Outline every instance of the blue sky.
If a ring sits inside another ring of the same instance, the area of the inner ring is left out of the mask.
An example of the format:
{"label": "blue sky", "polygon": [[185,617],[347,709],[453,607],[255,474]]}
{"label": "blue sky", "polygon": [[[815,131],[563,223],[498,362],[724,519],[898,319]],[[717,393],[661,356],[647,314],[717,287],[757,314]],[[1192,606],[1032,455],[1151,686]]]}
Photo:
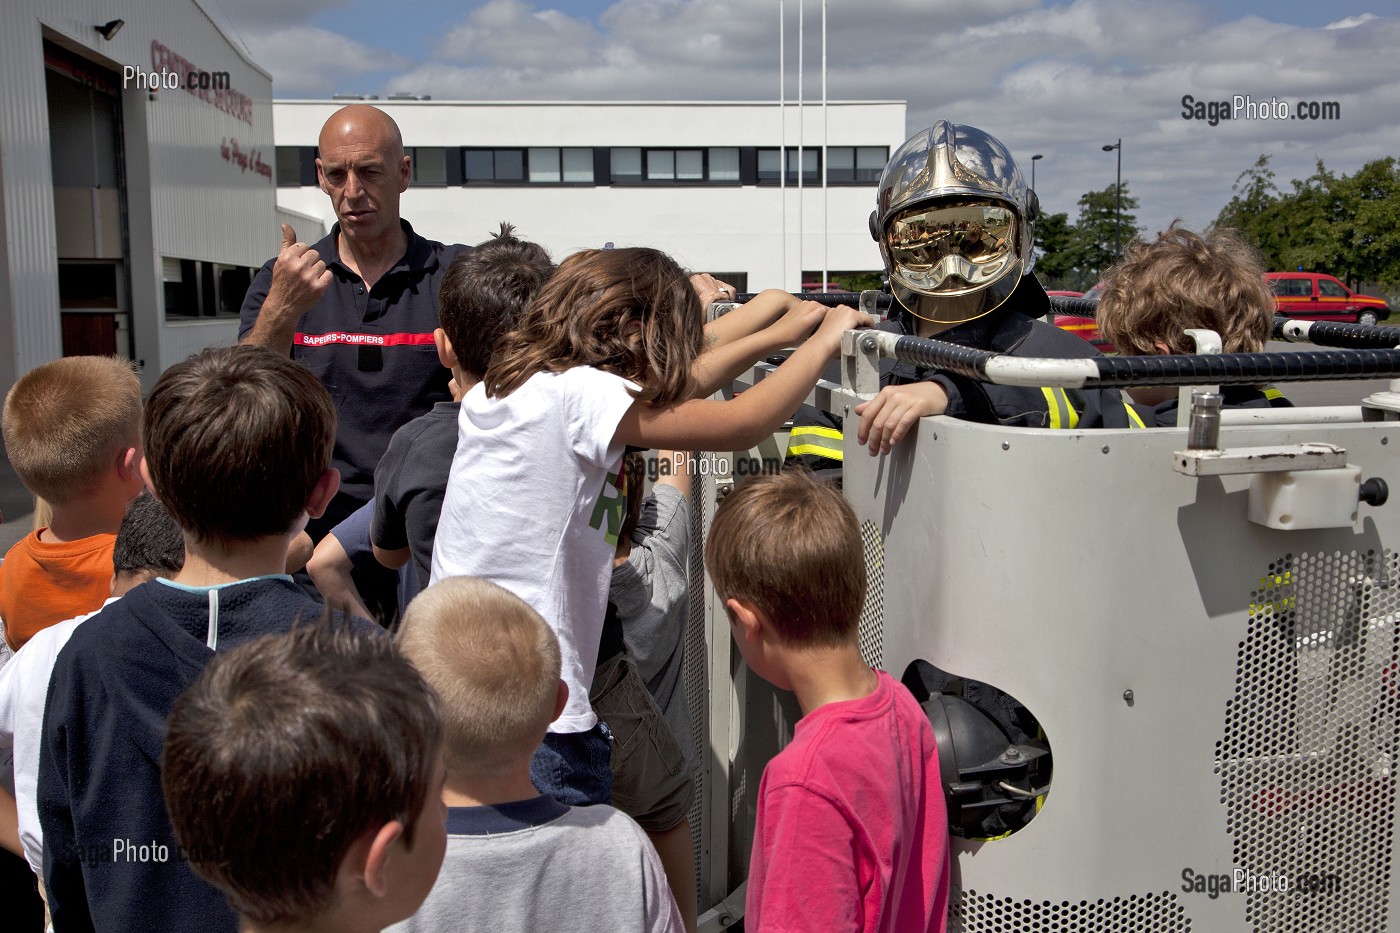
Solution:
{"label": "blue sky", "polygon": [[[1205,226],[1230,197],[1233,180],[1265,152],[1282,182],[1310,174],[1319,158],[1335,171],[1351,173],[1367,160],[1400,154],[1400,21],[1394,0],[1293,0],[1210,3],[1177,0],[831,0],[829,91],[834,99],[907,99],[910,133],[940,118],[977,125],[1001,138],[1023,162],[1038,151],[1039,194],[1047,209],[1075,214],[1079,194],[1112,183],[1113,161],[1099,146],[1123,138],[1124,179],[1141,202],[1139,221],[1150,233],[1180,216],[1189,226]],[[772,99],[776,94],[777,0],[507,0],[384,2],[361,0],[204,0],[273,75],[275,97],[322,98],[337,92],[430,94],[437,99]],[[1180,117],[1185,95],[1215,101],[1239,94],[1290,101],[1338,101],[1342,119],[1329,122],[1233,121],[1213,127]],[[806,0],[808,94],[817,94],[820,0]],[[786,0],[789,100],[794,96],[797,0]]]}

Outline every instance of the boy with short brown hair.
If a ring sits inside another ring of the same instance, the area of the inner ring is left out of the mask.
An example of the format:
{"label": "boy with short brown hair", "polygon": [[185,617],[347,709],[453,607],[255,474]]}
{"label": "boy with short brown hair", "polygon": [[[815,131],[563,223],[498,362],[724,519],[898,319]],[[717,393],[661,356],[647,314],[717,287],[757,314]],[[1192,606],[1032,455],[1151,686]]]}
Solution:
{"label": "boy with short brown hair", "polygon": [[443,718],[448,838],[447,855],[439,880],[417,915],[393,929],[397,933],[445,933],[453,931],[597,929],[618,933],[681,933],[682,921],[656,853],[637,823],[611,806],[570,807],[540,793],[531,780],[531,761],[548,728],[567,702],[568,689],[562,679],[559,640],[537,612],[501,586],[476,577],[450,577],[428,587],[409,605],[398,636],[402,650],[439,694]]}
{"label": "boy with short brown hair", "polygon": [[793,691],[803,713],[791,742],[768,763],[761,781],[746,903],[745,928],[839,931],[943,931],[946,926],[949,884],[948,829],[933,731],[912,694],[882,671],[872,670],[861,658],[856,635],[867,583],[856,516],[838,491],[802,470],[758,477],[736,488],[718,508],[706,544],[706,566],[728,613],[734,637],[750,670],[780,688]]}
{"label": "boy with short brown hair", "polygon": [[37,798],[44,843],[44,881],[57,930],[235,932],[239,922],[221,893],[197,877],[178,853],[162,797],[159,768],[166,718],[178,695],[195,680],[217,650],[226,650],[321,614],[321,608],[284,573],[289,542],[330,503],[340,480],[330,461],[335,434],[335,412],[327,389],[305,367],[259,346],[204,351],[162,373],[147,402],[144,425],[146,456],[140,467],[155,494],[182,528],[185,563],[175,577],[143,583],[76,629],[56,660],[45,707]]}
{"label": "boy with short brown hair", "polygon": [[143,488],[137,467],[142,408],[140,383],[130,363],[115,357],[80,356],[60,358],[35,368],[17,381],[6,396],[3,413],[3,433],[6,455],[27,490],[46,501],[52,509],[52,520],[11,547],[0,567],[0,616],[4,621],[6,642],[16,651],[40,629],[100,607],[109,594],[113,543],[127,505]]}
{"label": "boy with short brown hair", "polygon": [[275,929],[375,933],[415,912],[435,881],[445,848],[441,730],[433,691],[385,634],[322,621],[281,635],[260,638],[215,658],[171,710],[162,766],[164,791],[180,852],[200,875],[224,893],[243,919],[244,933]]}
{"label": "boy with short brown hair", "polygon": [[[1229,228],[1213,228],[1203,236],[1174,223],[1152,243],[1133,243],[1122,260],[1107,272],[1096,310],[1100,331],[1124,355],[1195,354],[1195,343],[1185,331],[1189,328],[1211,329],[1220,335],[1223,353],[1252,353],[1262,351],[1272,332],[1276,304],[1263,278],[1266,269],[1256,250]],[[1176,426],[1179,390],[1174,385],[1127,389],[1128,394],[1140,405],[1152,407],[1142,412],[1148,425]],[[1224,386],[1224,407],[1293,407],[1279,391],[1270,386]]]}

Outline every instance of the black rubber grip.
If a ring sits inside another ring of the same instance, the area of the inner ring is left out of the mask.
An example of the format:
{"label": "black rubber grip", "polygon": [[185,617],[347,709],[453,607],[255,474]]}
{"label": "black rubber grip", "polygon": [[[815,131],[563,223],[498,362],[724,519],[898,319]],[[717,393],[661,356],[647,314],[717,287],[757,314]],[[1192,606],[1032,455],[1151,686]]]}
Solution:
{"label": "black rubber grip", "polygon": [[[1311,322],[1308,331],[1308,341],[1319,346],[1354,348],[1385,349],[1400,346],[1400,326],[1366,325],[1336,322]],[[1274,337],[1283,338],[1283,327],[1292,320],[1281,315],[1274,318]]]}
{"label": "black rubber grip", "polygon": [[1052,296],[1048,299],[1053,313],[1086,317],[1096,317],[1097,299],[1087,299],[1068,296]]}
{"label": "black rubber grip", "polygon": [[[829,307],[845,305],[855,308],[859,308],[861,292],[800,292],[792,294],[800,300],[813,301]],[[886,309],[892,306],[892,296],[883,293],[877,298],[876,305],[878,309]],[[741,293],[736,296],[735,300],[740,303],[749,301],[756,297],[758,293]]]}
{"label": "black rubber grip", "polygon": [[985,381],[986,363],[998,355],[994,352],[970,348],[946,342],[910,336],[902,336],[896,342],[894,355],[897,360],[925,368],[941,370]]}
{"label": "black rubber grip", "polygon": [[1094,358],[1100,373],[1099,379],[1087,381],[1086,386],[1112,387],[1207,384],[1233,385],[1296,381],[1313,381],[1393,377],[1400,374],[1400,350],[1332,350],[1279,353],[1149,356],[1122,356]]}
{"label": "black rubber grip", "polygon": [[[1385,378],[1400,376],[1400,349],[1357,349],[1273,353],[1149,356],[1119,356],[1091,358],[1099,373],[1085,381],[1085,387],[1114,387],[1209,384],[1229,385],[1274,382]],[[941,370],[986,382],[987,363],[999,354],[935,340],[906,336],[898,338],[893,354],[897,360],[925,368]]]}

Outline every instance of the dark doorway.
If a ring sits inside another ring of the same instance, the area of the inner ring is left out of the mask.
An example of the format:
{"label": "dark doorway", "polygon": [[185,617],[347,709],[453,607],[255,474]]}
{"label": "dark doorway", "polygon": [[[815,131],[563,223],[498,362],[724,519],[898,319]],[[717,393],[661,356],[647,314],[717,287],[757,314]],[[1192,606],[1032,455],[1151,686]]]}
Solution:
{"label": "dark doorway", "polygon": [[60,308],[63,355],[132,355],[128,274],[129,256],[121,112],[117,75],[48,41],[44,46],[59,277]]}

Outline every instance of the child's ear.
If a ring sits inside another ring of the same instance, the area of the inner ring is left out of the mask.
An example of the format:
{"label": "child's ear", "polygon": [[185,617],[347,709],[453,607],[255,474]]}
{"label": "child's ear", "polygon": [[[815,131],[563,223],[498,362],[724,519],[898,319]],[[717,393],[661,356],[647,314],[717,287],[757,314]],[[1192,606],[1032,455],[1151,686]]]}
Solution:
{"label": "child's ear", "polygon": [[751,603],[734,598],[725,601],[725,606],[736,635],[751,644],[758,644],[769,625],[767,617]]}
{"label": "child's ear", "polygon": [[1163,341],[1158,340],[1153,342],[1152,346],[1156,355],[1173,355],[1170,347]]}
{"label": "child's ear", "polygon": [[458,359],[451,342],[443,329],[439,327],[434,330],[433,336],[439,360],[445,368],[452,369],[458,366]]}
{"label": "child's ear", "polygon": [[[357,846],[352,846],[346,857],[350,859],[363,851],[363,880],[365,888],[375,897],[382,898],[388,893],[388,864],[394,842],[398,840],[403,833],[404,827],[402,823],[396,820],[391,820],[383,825],[368,838],[367,846],[362,850]],[[350,865],[351,871],[355,870],[358,866]]]}
{"label": "child's ear", "polygon": [[151,491],[154,497],[154,487],[151,479],[148,462],[144,456],[140,456],[137,466],[141,477],[147,490]]}
{"label": "child's ear", "polygon": [[321,517],[333,499],[340,488],[341,478],[338,470],[334,468],[327,468],[317,482],[307,500],[306,509],[307,516],[313,519]]}
{"label": "child's ear", "polygon": [[569,695],[569,689],[567,683],[561,678],[558,684],[553,719],[558,719],[566,707]]}
{"label": "child's ear", "polygon": [[124,480],[134,480],[143,476],[140,472],[140,467],[144,460],[143,456],[139,448],[134,447],[126,449],[118,455],[116,467],[120,478]]}

